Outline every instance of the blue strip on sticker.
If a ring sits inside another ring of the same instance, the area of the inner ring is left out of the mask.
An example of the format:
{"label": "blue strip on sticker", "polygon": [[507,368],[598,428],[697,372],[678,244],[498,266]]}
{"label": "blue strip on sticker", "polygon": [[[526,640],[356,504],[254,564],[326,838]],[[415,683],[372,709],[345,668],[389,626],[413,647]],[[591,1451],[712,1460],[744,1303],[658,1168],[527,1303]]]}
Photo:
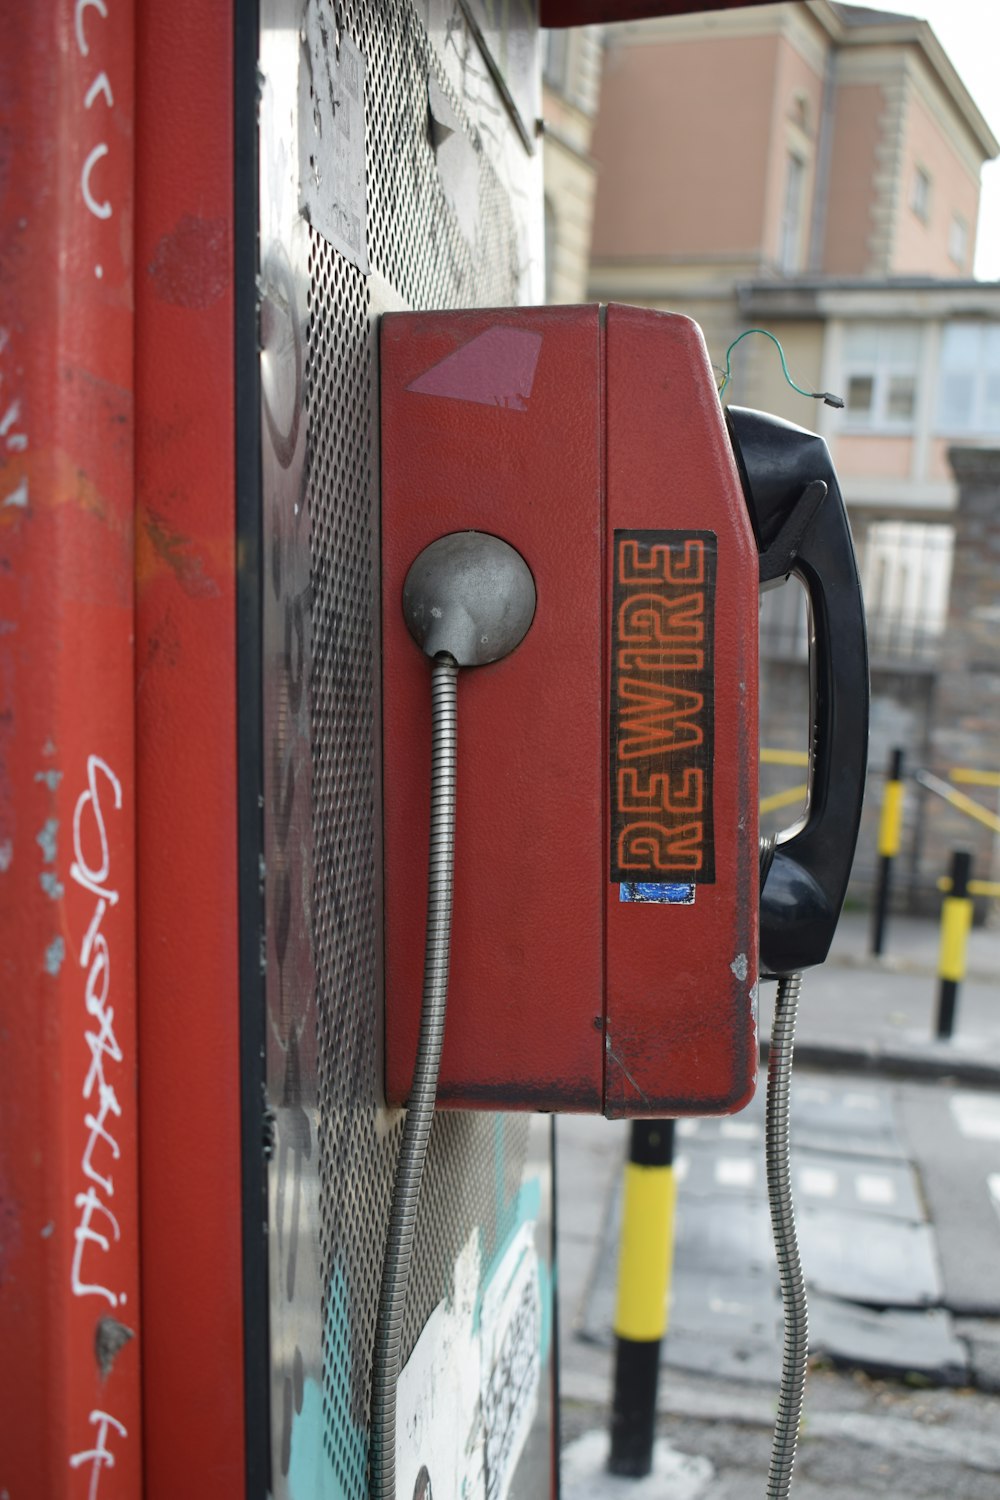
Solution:
{"label": "blue strip on sticker", "polygon": [[673,883],[623,882],[619,886],[621,902],[656,904],[694,904],[696,887],[692,884]]}

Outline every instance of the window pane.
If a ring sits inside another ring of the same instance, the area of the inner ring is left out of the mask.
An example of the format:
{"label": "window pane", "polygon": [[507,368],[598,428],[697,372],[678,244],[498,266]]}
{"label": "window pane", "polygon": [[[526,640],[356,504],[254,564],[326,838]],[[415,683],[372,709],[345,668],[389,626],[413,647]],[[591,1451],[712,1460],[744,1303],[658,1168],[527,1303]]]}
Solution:
{"label": "window pane", "polygon": [[856,415],[869,414],[871,410],[874,384],[872,376],[851,376],[848,381],[847,400],[847,410]]}
{"label": "window pane", "polygon": [[982,356],[986,367],[994,369],[1000,369],[1000,325],[986,325],[983,331]]}
{"label": "window pane", "polygon": [[886,415],[891,422],[912,419],[915,407],[916,380],[912,375],[894,375],[889,378]]}
{"label": "window pane", "polygon": [[564,89],[566,84],[568,45],[568,35],[564,29],[553,29],[545,33],[543,60],[543,74],[545,81],[558,90]]}
{"label": "window pane", "polygon": [[804,198],[805,164],[796,154],[789,154],[787,161],[786,190],[779,251],[780,263],[783,270],[792,271],[798,268],[800,235]]}
{"label": "window pane", "polygon": [[945,371],[942,375],[939,394],[938,425],[940,430],[947,433],[959,433],[972,430],[974,426],[974,404],[975,380],[972,371]]}
{"label": "window pane", "polygon": [[880,341],[880,354],[883,361],[892,365],[915,369],[919,355],[921,333],[920,329],[900,324],[895,324],[884,327]]}
{"label": "window pane", "polygon": [[990,373],[985,376],[981,427],[983,431],[992,434],[1000,433],[1000,373]]}
{"label": "window pane", "polygon": [[957,368],[974,366],[980,357],[981,325],[974,323],[950,323],[946,327],[942,344],[942,364],[950,368]]}
{"label": "window pane", "polygon": [[921,219],[926,221],[929,216],[930,204],[931,180],[929,175],[924,169],[917,167],[914,173],[911,192],[911,206],[914,212]]}
{"label": "window pane", "polygon": [[844,356],[847,364],[875,365],[878,357],[878,333],[875,325],[851,325],[845,330],[844,341]]}

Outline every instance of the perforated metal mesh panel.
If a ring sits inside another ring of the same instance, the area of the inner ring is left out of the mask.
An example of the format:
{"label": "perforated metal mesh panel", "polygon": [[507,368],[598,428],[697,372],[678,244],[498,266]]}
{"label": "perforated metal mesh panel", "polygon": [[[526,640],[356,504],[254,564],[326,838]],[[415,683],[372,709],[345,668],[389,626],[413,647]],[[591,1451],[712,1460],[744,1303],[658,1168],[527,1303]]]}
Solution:
{"label": "perforated metal mesh panel", "polygon": [[[378,701],[377,316],[387,306],[466,306],[514,303],[522,296],[524,236],[506,183],[454,85],[454,73],[407,0],[351,0],[326,13],[358,46],[367,66],[365,119],[370,276],[362,273],[319,232],[262,201],[262,312],[287,331],[269,339],[264,324],[265,496],[265,839],[268,874],[268,1097],[277,1125],[271,1177],[272,1387],[276,1494],[312,1493],[302,1475],[324,1466],[348,1498],[365,1495],[370,1371],[383,1245],[402,1116],[381,1109],[380,783]],[[485,1267],[515,1226],[528,1123],[510,1116],[449,1114],[435,1120],[416,1234],[416,1256],[403,1338],[405,1359],[430,1312],[450,1293],[458,1254],[475,1233]],[[295,63],[313,5],[274,0],[262,15],[262,157],[262,193],[280,198],[282,168],[296,156],[281,133],[296,85],[277,71]],[[471,241],[445,197],[428,130],[428,81],[435,78],[477,149],[477,230]],[[452,46],[461,13],[434,2],[447,16],[435,38]],[[296,430],[293,408],[300,383],[303,434]]]}

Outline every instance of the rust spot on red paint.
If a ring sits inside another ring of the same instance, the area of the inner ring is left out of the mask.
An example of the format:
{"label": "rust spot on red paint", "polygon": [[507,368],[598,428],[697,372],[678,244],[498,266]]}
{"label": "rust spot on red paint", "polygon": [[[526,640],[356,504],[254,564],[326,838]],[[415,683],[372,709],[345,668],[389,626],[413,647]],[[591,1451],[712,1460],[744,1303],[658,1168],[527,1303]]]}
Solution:
{"label": "rust spot on red paint", "polygon": [[151,514],[145,518],[144,529],[158,558],[167,564],[175,575],[183,591],[193,598],[207,598],[216,597],[220,594],[219,586],[213,578],[206,574],[201,556],[195,551],[189,538],[173,530],[158,516]]}
{"label": "rust spot on red paint", "polygon": [[227,219],[206,219],[184,214],[172,230],[160,239],[148,270],[159,296],[168,303],[194,309],[206,308],[223,296],[230,282],[229,224]]}

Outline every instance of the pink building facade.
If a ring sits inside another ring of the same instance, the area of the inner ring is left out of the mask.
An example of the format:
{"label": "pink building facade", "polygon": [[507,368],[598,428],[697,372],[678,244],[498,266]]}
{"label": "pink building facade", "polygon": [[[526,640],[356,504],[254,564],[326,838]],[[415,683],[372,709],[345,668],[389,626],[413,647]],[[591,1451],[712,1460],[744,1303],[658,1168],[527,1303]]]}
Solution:
{"label": "pink building facade", "polygon": [[[881,766],[891,745],[905,745],[912,761],[930,763],[936,678],[953,614],[952,571],[960,541],[959,490],[948,456],[953,447],[991,449],[1000,445],[1000,285],[973,279],[981,168],[1000,146],[928,24],[920,19],[822,0],[801,0],[713,14],[667,18],[609,28],[593,148],[598,172],[589,295],[682,310],[700,322],[721,379],[733,341],[750,327],[766,328],[781,341],[793,379],[807,390],[837,392],[846,404],[838,411],[797,394],[786,381],[773,343],[749,338],[733,349],[725,400],[769,410],[823,434],[830,446],[852,514],[868,611],[875,691],[871,764]],[[806,616],[797,590],[768,595],[761,624],[767,651],[762,742],[793,746],[805,733],[805,710],[795,693],[807,653]],[[929,883],[931,863],[915,825],[910,843],[914,884]],[[983,744],[982,766],[994,766],[997,748]],[[859,864],[873,861],[873,826]]]}

